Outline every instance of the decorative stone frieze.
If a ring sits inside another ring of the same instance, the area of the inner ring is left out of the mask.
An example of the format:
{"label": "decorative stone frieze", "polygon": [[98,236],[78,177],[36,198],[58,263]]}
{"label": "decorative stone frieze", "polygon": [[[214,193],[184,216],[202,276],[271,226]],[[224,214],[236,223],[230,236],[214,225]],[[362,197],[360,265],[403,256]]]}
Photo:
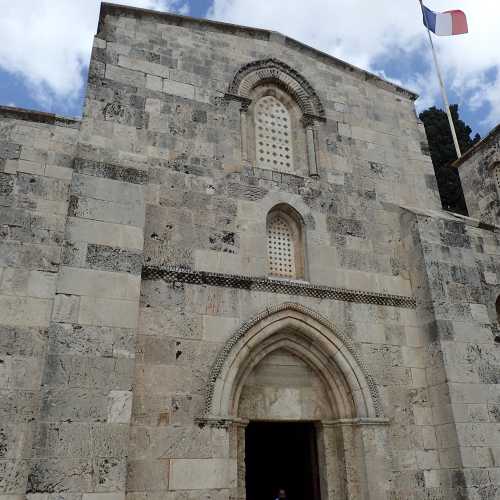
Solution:
{"label": "decorative stone frieze", "polygon": [[252,62],[242,67],[236,74],[228,90],[228,94],[248,98],[253,87],[260,83],[273,83],[282,88],[296,100],[304,114],[310,115],[321,121],[325,121],[326,117],[325,111],[320,99],[309,82],[298,72],[283,62],[277,59],[272,58]]}
{"label": "decorative stone frieze", "polygon": [[302,296],[356,303],[373,304],[392,307],[411,309],[416,309],[416,301],[413,297],[346,289],[313,285],[309,283],[275,278],[263,278],[247,276],[177,269],[149,267],[145,266],[142,271],[142,280],[162,280],[172,283],[178,282],[182,283],[232,288]]}

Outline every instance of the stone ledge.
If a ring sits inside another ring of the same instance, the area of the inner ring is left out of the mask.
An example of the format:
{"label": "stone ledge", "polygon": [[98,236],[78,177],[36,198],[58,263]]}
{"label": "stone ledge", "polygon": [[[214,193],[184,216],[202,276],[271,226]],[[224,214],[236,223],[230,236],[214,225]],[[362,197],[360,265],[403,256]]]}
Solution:
{"label": "stone ledge", "polygon": [[461,158],[458,159],[452,162],[451,166],[458,168],[478,152],[488,146],[497,139],[500,138],[500,123],[490,131],[486,137],[485,137],[462,154]]}
{"label": "stone ledge", "polygon": [[5,106],[0,106],[0,118],[7,118],[46,124],[71,128],[79,128],[81,121],[76,118],[63,117],[55,114],[21,108]]}
{"label": "stone ledge", "polygon": [[177,282],[189,284],[215,286],[293,295],[310,297],[348,302],[379,305],[412,309],[416,309],[416,301],[414,297],[387,294],[314,285],[292,281],[236,275],[224,274],[201,271],[193,271],[174,268],[160,268],[147,266],[142,269],[142,280],[163,280],[169,282]]}
{"label": "stone ledge", "polygon": [[[323,427],[351,427],[374,426],[388,426],[390,423],[390,419],[383,417],[376,418],[360,417],[355,418],[351,418],[331,420],[318,420],[316,423]],[[228,429],[232,426],[246,427],[250,421],[246,419],[228,416],[203,416],[195,418],[195,423],[201,428],[206,427],[210,427],[218,429]]]}
{"label": "stone ledge", "polygon": [[[427,209],[417,207],[393,205],[404,211],[414,214],[418,216],[431,218],[436,220],[440,219],[442,220],[464,224],[466,226],[472,227],[492,232],[500,232],[500,226],[489,224],[477,219],[452,212]],[[388,206],[393,204],[387,204]]]}

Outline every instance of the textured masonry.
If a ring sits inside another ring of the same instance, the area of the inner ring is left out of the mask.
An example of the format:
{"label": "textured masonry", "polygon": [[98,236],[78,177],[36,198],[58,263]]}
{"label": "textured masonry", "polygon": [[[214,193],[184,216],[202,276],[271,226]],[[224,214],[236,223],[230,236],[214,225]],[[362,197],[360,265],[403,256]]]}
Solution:
{"label": "textured masonry", "polygon": [[500,351],[494,341],[499,329],[495,304],[500,293],[497,166],[499,149],[498,130],[465,155],[459,167],[472,219],[442,212],[423,127],[413,111],[416,95],[277,33],[103,3],[92,53],[84,112],[81,121],[11,108],[0,108],[0,500],[245,499],[245,425],[251,419],[314,420],[317,427],[322,499],[493,499],[500,495]]}

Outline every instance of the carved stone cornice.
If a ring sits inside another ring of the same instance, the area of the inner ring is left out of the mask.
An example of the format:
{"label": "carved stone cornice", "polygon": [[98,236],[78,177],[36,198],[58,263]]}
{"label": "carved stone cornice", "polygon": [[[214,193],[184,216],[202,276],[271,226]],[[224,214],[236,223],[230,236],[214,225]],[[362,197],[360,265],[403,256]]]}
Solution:
{"label": "carved stone cornice", "polygon": [[246,97],[242,97],[242,96],[229,93],[224,94],[224,99],[228,101],[236,101],[241,103],[241,110],[246,112],[247,110],[248,112],[249,107],[252,102],[252,100]]}
{"label": "carved stone cornice", "polygon": [[50,113],[9,106],[0,106],[0,118],[28,121],[36,123],[41,123],[70,128],[79,128],[81,124],[81,119],[65,117]]}
{"label": "carved stone cornice", "polygon": [[232,95],[249,98],[252,89],[260,84],[267,83],[272,83],[281,88],[293,97],[301,109],[304,115],[316,116],[318,120],[325,121],[326,115],[324,107],[319,97],[312,86],[305,77],[282,61],[274,58],[269,59],[254,61],[247,64],[238,71],[230,84],[227,95]]}
{"label": "carved stone cornice", "polygon": [[201,428],[206,426],[219,429],[228,429],[232,426],[240,427],[244,428],[248,426],[250,420],[241,418],[229,417],[223,417],[221,416],[213,417],[202,416],[195,418],[195,423]]}
{"label": "carved stone cornice", "polygon": [[305,128],[314,126],[316,122],[325,122],[326,120],[325,118],[314,115],[308,114],[304,114],[302,117],[302,121],[303,125]]}
{"label": "carved stone cornice", "polygon": [[414,297],[350,289],[313,285],[308,283],[291,280],[264,278],[207,272],[208,271],[194,271],[176,268],[161,268],[147,266],[143,268],[142,280],[152,280],[159,279],[169,282],[175,282],[198,285],[205,285],[240,289],[302,296],[356,303],[370,304],[411,309],[416,309],[416,301]]}
{"label": "carved stone cornice", "polygon": [[333,420],[329,421],[323,420],[319,423],[324,427],[346,427],[375,426],[386,426],[390,424],[390,420],[387,418],[381,417],[383,418],[365,418],[343,419]]}

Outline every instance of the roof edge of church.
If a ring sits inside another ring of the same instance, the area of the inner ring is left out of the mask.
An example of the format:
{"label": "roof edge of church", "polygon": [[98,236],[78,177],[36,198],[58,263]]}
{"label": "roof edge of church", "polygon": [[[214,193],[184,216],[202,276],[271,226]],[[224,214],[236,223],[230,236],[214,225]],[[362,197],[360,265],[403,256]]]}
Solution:
{"label": "roof edge of church", "polygon": [[440,219],[460,222],[469,227],[475,227],[487,231],[500,233],[500,226],[486,223],[480,219],[445,210],[430,209],[419,207],[395,204],[393,203],[387,203],[388,206],[392,206],[411,213],[417,215],[435,219]]}
{"label": "roof edge of church", "polygon": [[451,166],[458,168],[466,161],[478,151],[482,149],[491,143],[495,138],[500,136],[500,124],[498,124],[482,139],[466,151],[465,151],[461,157],[453,162]]}
{"label": "roof edge of church", "polygon": [[169,19],[180,25],[187,23],[209,26],[222,30],[235,32],[240,31],[256,36],[260,35],[265,37],[269,40],[272,34],[277,35],[283,39],[283,44],[305,50],[317,56],[327,60],[341,67],[345,70],[350,71],[364,78],[365,81],[370,81],[383,88],[394,92],[414,101],[419,97],[419,95],[403,87],[388,81],[374,74],[339,59],[322,51],[297,40],[272,30],[251,27],[224,22],[188,16],[166,12],[103,2],[102,1],[99,19],[99,30],[106,14],[114,12],[124,11],[128,13],[134,13],[138,15],[148,15],[161,17],[163,19]]}
{"label": "roof edge of church", "polygon": [[9,118],[37,123],[43,123],[51,125],[55,125],[69,127],[79,126],[82,121],[78,118],[66,117],[55,114],[31,109],[0,105],[0,118]]}

